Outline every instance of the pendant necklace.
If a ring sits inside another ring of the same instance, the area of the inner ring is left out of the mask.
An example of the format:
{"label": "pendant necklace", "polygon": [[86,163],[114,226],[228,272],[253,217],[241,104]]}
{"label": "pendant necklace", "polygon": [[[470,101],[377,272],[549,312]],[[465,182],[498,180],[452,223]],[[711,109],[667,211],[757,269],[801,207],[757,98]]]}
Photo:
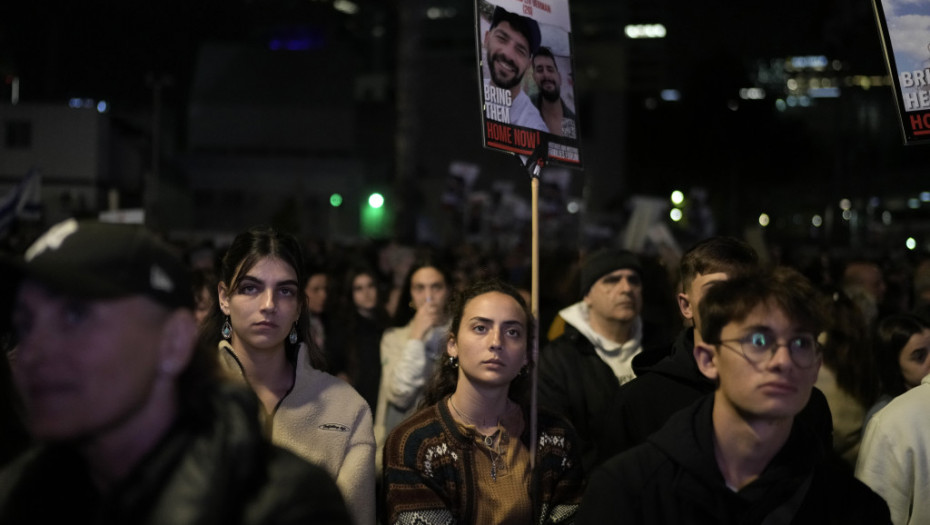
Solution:
{"label": "pendant necklace", "polygon": [[[489,449],[491,460],[491,467],[490,471],[492,480],[496,481],[497,477],[498,464],[498,460],[502,460],[502,455],[500,451],[502,435],[501,420],[499,416],[497,423],[497,428],[491,435],[484,435],[479,433],[483,438],[483,442]],[[479,423],[474,419],[466,415],[455,406],[450,395],[448,401],[450,406],[460,417],[478,427]]]}

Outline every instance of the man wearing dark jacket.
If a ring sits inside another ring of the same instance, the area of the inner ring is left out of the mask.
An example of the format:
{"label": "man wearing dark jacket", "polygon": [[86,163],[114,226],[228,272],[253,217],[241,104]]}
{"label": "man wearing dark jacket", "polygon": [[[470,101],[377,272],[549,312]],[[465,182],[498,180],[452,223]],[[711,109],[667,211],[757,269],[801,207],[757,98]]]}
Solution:
{"label": "man wearing dark jacket", "polygon": [[646,442],[605,462],[591,477],[576,521],[579,525],[604,523],[645,524],[792,524],[891,523],[885,502],[828,455],[823,439],[796,418],[809,399],[822,359],[816,338],[825,320],[818,291],[800,274],[792,269],[778,268],[771,271],[720,282],[709,288],[700,306],[702,342],[695,345],[694,354],[699,371],[716,385],[714,392],[676,414]]}
{"label": "man wearing dark jacket", "polygon": [[38,444],[18,457],[0,473],[0,524],[22,525],[56,523],[108,525],[113,524],[348,524],[350,520],[335,484],[322,469],[270,444],[261,434],[257,398],[250,392],[221,385],[216,379],[215,348],[198,348],[189,270],[168,246],[140,227],[69,220],[54,226],[33,244],[23,258],[3,261],[4,276],[17,278],[13,324],[17,345],[11,359],[14,380],[23,398],[27,427]]}
{"label": "man wearing dark jacket", "polygon": [[575,426],[582,443],[582,457],[587,471],[592,468],[597,457],[596,438],[601,433],[608,404],[621,384],[633,379],[632,359],[646,346],[655,345],[660,334],[641,319],[642,299],[641,265],[638,257],[629,251],[604,249],[593,253],[584,260],[580,273],[582,300],[562,310],[559,314],[565,321],[565,331],[541,352],[539,368],[539,403],[563,415]]}

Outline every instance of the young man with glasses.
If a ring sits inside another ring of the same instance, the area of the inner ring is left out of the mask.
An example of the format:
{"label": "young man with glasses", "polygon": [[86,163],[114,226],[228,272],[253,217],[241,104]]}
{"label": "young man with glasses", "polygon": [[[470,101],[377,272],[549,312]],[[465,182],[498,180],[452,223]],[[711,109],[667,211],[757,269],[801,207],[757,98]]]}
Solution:
{"label": "young man with glasses", "polygon": [[700,305],[702,343],[695,345],[694,356],[700,371],[717,385],[713,393],[671,417],[666,425],[644,443],[608,461],[591,478],[576,523],[744,523],[748,524],[799,523],[891,523],[885,502],[831,458],[821,439],[806,425],[796,423],[795,418],[808,401],[822,360],[816,337],[825,322],[821,296],[805,277],[792,269],[782,268],[723,281],[709,288]]}

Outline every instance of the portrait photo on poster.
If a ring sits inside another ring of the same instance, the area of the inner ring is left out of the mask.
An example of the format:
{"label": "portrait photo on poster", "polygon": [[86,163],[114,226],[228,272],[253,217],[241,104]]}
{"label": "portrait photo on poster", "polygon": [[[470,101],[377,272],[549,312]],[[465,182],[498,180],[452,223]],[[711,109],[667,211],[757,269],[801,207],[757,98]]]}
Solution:
{"label": "portrait photo on poster", "polygon": [[484,147],[525,156],[531,155],[541,144],[545,145],[544,155],[546,162],[582,169],[580,139],[574,85],[570,18],[568,0],[476,0],[476,36]]}
{"label": "portrait photo on poster", "polygon": [[926,143],[930,142],[930,28],[930,2],[925,1],[913,2],[902,2],[890,0],[873,0],[877,22],[881,33],[881,41],[890,75],[893,81],[895,98],[897,103],[906,144]]}

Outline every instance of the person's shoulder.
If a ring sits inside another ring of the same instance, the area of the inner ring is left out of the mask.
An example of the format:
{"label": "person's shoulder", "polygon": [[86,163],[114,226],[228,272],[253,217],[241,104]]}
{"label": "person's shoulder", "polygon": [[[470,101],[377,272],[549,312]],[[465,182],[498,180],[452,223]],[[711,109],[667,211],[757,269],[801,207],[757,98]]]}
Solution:
{"label": "person's shoulder", "polygon": [[585,346],[591,346],[589,341],[585,338],[577,328],[566,322],[563,333],[554,339],[548,342],[541,353],[543,354],[555,352],[565,352],[579,349]]}
{"label": "person's shoulder", "polygon": [[815,473],[814,484],[812,491],[814,505],[830,507],[836,512],[840,512],[850,520],[846,522],[871,523],[891,523],[887,504],[883,498],[863,482],[855,477],[847,468],[836,461],[824,461],[819,464]]}
{"label": "person's shoulder", "polygon": [[349,408],[356,409],[362,406],[367,407],[367,404],[357,390],[345,381],[326,372],[307,366],[305,371],[309,384],[313,386],[315,390],[321,393],[321,396],[333,399],[337,399],[340,405],[340,410],[346,410]]}
{"label": "person's shoulder", "polygon": [[892,399],[885,405],[873,413],[868,421],[868,428],[875,426],[880,432],[897,434],[901,428],[920,428],[926,431],[917,433],[905,430],[902,437],[918,434],[921,440],[930,441],[930,412],[926,408],[930,402],[930,384],[922,384]]}
{"label": "person's shoulder", "polygon": [[436,405],[431,405],[420,409],[402,421],[392,429],[388,437],[388,443],[395,442],[406,441],[412,438],[418,440],[430,436],[439,435],[445,431],[445,425],[443,425],[442,420]]}
{"label": "person's shoulder", "polygon": [[594,476],[600,477],[602,483],[614,483],[621,484],[636,490],[644,490],[648,485],[657,483],[664,486],[667,472],[675,467],[675,463],[668,454],[664,453],[661,449],[651,442],[647,441],[639,444],[606,460],[592,472],[592,480]]}
{"label": "person's shoulder", "polygon": [[321,467],[304,460],[286,449],[272,445],[269,448],[266,482],[257,488],[253,501],[246,507],[243,517],[243,523],[274,523],[287,524],[294,523],[335,524],[350,524],[351,520],[340,492],[330,475]]}

